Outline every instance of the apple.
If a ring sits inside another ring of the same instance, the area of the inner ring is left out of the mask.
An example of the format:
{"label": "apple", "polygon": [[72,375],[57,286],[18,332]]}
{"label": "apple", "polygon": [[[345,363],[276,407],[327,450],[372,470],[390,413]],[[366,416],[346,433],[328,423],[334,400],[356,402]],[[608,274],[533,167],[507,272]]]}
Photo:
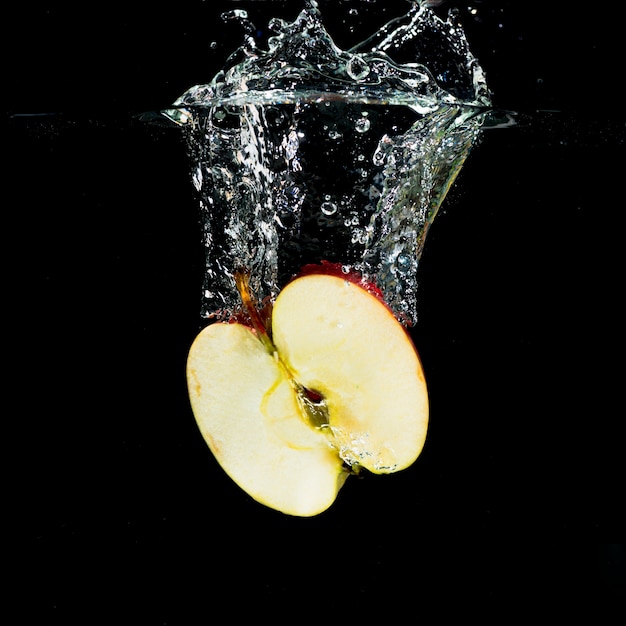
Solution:
{"label": "apple", "polygon": [[394,473],[411,465],[420,454],[426,437],[428,417],[428,395],[421,362],[409,334],[383,301],[377,289],[328,265],[308,267],[280,291],[270,311],[260,311],[251,295],[246,274],[241,271],[235,279],[248,316],[247,322],[216,322],[204,328],[193,342],[188,356],[187,377],[191,406],[202,435],[222,468],[239,486],[260,503],[293,516],[315,516],[330,507],[348,476],[363,469],[376,474]]}

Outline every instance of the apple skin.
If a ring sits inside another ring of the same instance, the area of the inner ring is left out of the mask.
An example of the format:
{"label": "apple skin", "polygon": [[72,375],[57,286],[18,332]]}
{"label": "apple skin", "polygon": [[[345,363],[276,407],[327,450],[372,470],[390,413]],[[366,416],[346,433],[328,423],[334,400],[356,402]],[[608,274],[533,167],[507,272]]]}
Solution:
{"label": "apple skin", "polygon": [[375,473],[390,473],[406,468],[416,460],[425,441],[428,419],[428,397],[421,362],[409,335],[375,290],[368,290],[357,275],[348,276],[331,264],[308,266],[278,294],[271,315],[271,332],[255,308],[245,280],[237,283],[253,328],[238,322],[211,324],[202,330],[190,348],[187,369],[190,403],[203,437],[223,469],[245,491],[262,504],[291,515],[312,517],[330,507],[349,474],[363,468]]}
{"label": "apple skin", "polygon": [[376,297],[379,301],[387,306],[384,297],[382,290],[373,282],[364,280],[360,273],[350,268],[346,271],[345,266],[340,263],[335,263],[324,260],[319,264],[308,264],[302,267],[300,271],[294,279],[304,276],[313,274],[318,275],[320,274],[338,277],[358,285]]}

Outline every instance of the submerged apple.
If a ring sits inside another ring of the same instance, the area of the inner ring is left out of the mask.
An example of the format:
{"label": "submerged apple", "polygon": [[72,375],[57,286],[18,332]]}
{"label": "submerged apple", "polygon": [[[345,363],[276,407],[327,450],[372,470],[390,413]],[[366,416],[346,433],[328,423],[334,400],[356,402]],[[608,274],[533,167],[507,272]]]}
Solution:
{"label": "submerged apple", "polygon": [[187,375],[191,405],[203,437],[226,473],[254,499],[272,508],[296,516],[313,516],[329,508],[348,475],[362,468],[381,474],[405,469],[417,459],[425,441],[428,418],[428,396],[421,363],[409,335],[374,290],[329,270],[327,266],[316,266],[286,285],[275,300],[270,321],[264,322],[254,304],[243,273],[237,276],[239,290],[253,327],[240,323],[215,323],[202,330],[190,348]]}

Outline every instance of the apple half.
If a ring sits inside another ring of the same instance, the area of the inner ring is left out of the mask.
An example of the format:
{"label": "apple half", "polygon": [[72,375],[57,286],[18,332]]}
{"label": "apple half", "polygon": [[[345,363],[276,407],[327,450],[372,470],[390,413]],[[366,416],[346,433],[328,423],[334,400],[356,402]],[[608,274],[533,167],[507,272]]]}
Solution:
{"label": "apple half", "polygon": [[244,273],[237,276],[239,291],[252,324],[216,322],[203,329],[190,347],[187,368],[187,379],[192,410],[204,438],[222,468],[247,493],[262,504],[294,516],[314,516],[331,506],[348,475],[363,468],[377,474],[396,472],[410,466],[420,454],[426,437],[428,417],[428,397],[422,366],[410,336],[379,297],[357,280],[330,273],[320,265],[321,272],[313,271],[292,280],[279,294],[266,322],[253,302]]}

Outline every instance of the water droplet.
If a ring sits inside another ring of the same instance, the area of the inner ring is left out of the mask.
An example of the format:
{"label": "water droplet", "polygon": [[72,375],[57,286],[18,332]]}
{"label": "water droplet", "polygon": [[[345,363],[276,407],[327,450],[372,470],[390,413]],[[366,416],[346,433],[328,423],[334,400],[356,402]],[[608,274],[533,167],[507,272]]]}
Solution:
{"label": "water droplet", "polygon": [[338,140],[342,138],[342,133],[339,132],[335,130],[331,130],[328,134],[328,137],[333,140]]}
{"label": "water droplet", "polygon": [[335,214],[337,210],[337,207],[335,203],[327,201],[326,201],[321,204],[320,210],[321,208],[322,213],[328,216]]}

